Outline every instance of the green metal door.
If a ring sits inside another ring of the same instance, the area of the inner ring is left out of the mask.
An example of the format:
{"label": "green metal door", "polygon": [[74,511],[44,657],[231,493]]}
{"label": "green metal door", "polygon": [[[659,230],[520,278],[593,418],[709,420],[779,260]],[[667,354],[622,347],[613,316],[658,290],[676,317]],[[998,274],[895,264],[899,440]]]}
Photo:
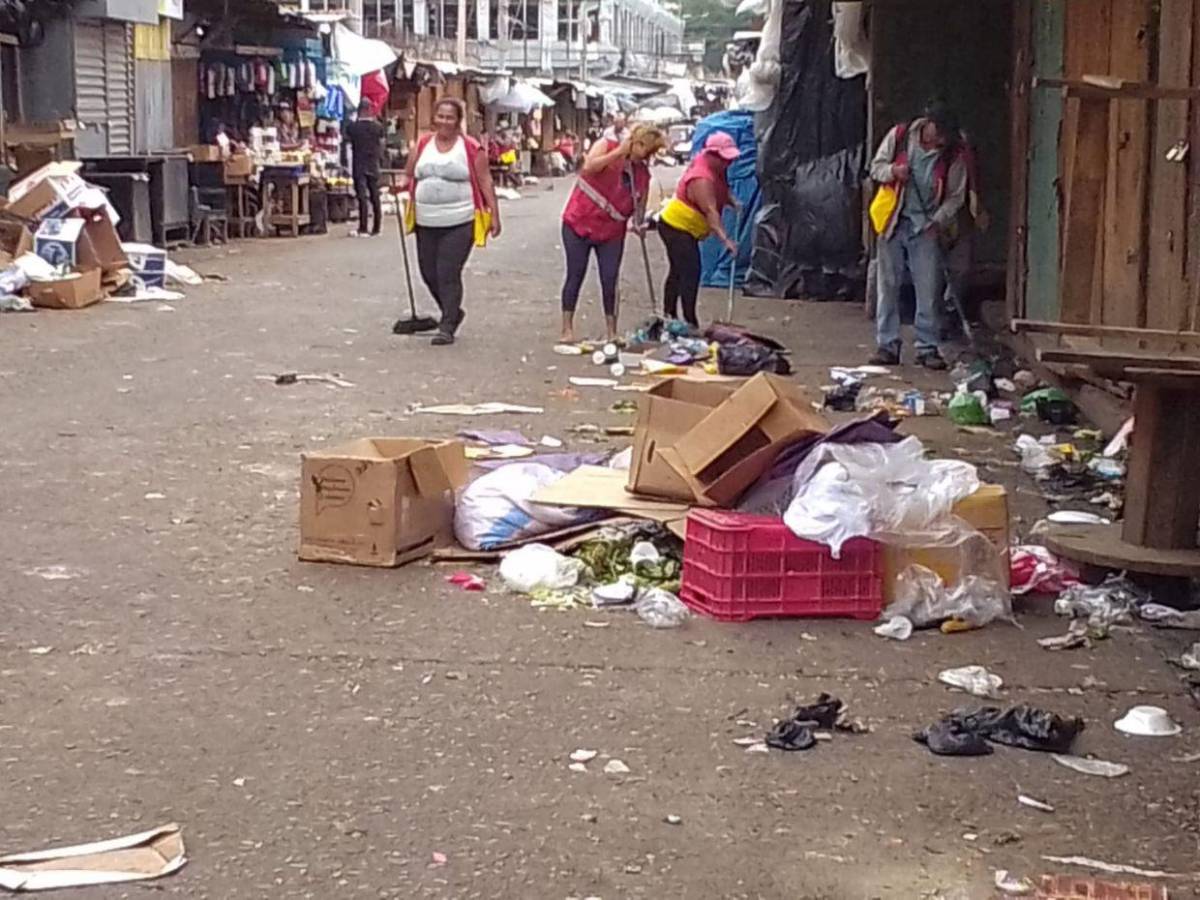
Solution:
{"label": "green metal door", "polygon": [[[1034,87],[1030,95],[1030,151],[1028,186],[1028,218],[1026,234],[1027,281],[1025,314],[1027,318],[1044,321],[1058,321],[1060,311],[1059,280],[1060,258],[1060,138],[1063,113],[1063,103],[1060,91]],[[1059,0],[1033,0],[1033,70],[1036,77],[1062,78],[1064,69],[1064,4]]]}

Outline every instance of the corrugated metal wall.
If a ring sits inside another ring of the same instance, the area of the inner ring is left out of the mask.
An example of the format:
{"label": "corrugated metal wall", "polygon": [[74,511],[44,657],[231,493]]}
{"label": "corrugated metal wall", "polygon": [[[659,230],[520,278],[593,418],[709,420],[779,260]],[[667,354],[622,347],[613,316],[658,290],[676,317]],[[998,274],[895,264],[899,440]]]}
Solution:
{"label": "corrugated metal wall", "polygon": [[170,149],[175,146],[174,137],[172,79],[172,70],[170,61],[136,60],[135,65],[136,153],[148,153]]}
{"label": "corrugated metal wall", "polygon": [[136,134],[135,147],[137,152],[146,153],[170,149],[174,146],[173,79],[170,42],[171,30],[170,20],[164,19],[156,26],[135,25],[133,31],[135,68],[135,114]]}

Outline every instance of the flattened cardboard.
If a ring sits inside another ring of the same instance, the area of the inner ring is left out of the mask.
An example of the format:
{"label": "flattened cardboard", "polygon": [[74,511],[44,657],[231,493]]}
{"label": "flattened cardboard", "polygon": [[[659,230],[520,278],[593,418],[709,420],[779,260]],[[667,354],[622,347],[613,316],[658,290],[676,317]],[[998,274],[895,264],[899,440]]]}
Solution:
{"label": "flattened cardboard", "polygon": [[686,515],[688,509],[686,505],[669,501],[640,497],[628,492],[625,482],[627,477],[622,471],[599,466],[582,466],[560,479],[538,489],[531,498],[532,502],[546,505],[617,510],[629,515],[654,514],[668,515],[672,518]]}
{"label": "flattened cardboard", "polygon": [[698,504],[730,507],[770,466],[778,454],[791,442],[805,435],[828,432],[830,426],[827,420],[812,409],[810,397],[797,385],[773,375],[759,374],[748,380],[670,447],[659,450],[660,456],[691,489]]}
{"label": "flattened cardboard", "polygon": [[633,454],[628,479],[629,490],[636,493],[686,502],[695,502],[695,493],[688,483],[661,457],[660,449],[671,446],[704,419],[713,409],[730,396],[743,381],[715,381],[690,377],[670,377],[653,387],[639,398],[633,445]]}
{"label": "flattened cardboard", "polygon": [[466,482],[469,468],[461,441],[437,441],[415,438],[364,438],[332,449],[303,455],[300,516],[301,534],[299,557],[304,560],[390,567],[415,560],[453,542],[454,490]]}
{"label": "flattened cardboard", "polygon": [[80,270],[71,277],[46,281],[32,281],[25,290],[34,307],[54,309],[81,309],[99,302],[104,296],[101,271],[97,266]]}
{"label": "flattened cardboard", "polygon": [[146,880],[166,876],[182,868],[187,862],[181,831],[179,825],[171,824],[153,830],[112,840],[8,856],[0,858],[0,887],[16,892],[35,891]]}

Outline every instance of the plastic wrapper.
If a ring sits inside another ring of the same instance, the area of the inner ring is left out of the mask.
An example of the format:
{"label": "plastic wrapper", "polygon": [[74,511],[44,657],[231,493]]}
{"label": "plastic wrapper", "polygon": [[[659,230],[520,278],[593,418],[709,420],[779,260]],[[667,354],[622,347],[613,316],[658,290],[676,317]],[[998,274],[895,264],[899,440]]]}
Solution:
{"label": "plastic wrapper", "polygon": [[1071,585],[1079,583],[1079,572],[1070,564],[1061,560],[1045,548],[1037,545],[1023,545],[1013,548],[1011,553],[1010,574],[1011,593],[1018,596],[1030,593],[1060,593]]}
{"label": "plastic wrapper", "polygon": [[842,544],[855,537],[868,537],[895,545],[915,547],[956,546],[964,540],[964,523],[951,514],[954,504],[977,491],[980,484],[975,467],[961,461],[925,459],[923,444],[913,436],[893,444],[822,444],[802,461],[794,476],[794,497],[784,513],[784,522],[799,537],[828,544],[837,558]]}
{"label": "plastic wrapper", "polygon": [[654,628],[674,628],[684,624],[690,616],[690,611],[674,593],[658,588],[651,588],[641,592],[634,603],[634,609],[644,622]]}
{"label": "plastic wrapper", "polygon": [[948,589],[938,574],[923,566],[911,565],[897,575],[894,600],[884,611],[883,618],[905,617],[917,628],[936,626],[948,620],[955,620],[977,629],[998,619],[1014,622],[1010,593],[1000,580],[977,575],[966,575],[953,587]]}
{"label": "plastic wrapper", "polygon": [[549,466],[537,463],[512,463],[496,469],[478,478],[461,491],[456,502],[455,519],[455,534],[460,544],[471,550],[486,550],[596,518],[597,511],[548,506],[532,503],[529,498],[541,487],[564,477],[565,473]]}
{"label": "plastic wrapper", "polygon": [[0,294],[9,295],[19,294],[29,283],[29,276],[20,266],[11,265],[0,271]]}
{"label": "plastic wrapper", "polygon": [[549,546],[534,543],[526,545],[505,555],[499,566],[500,576],[509,588],[520,593],[531,594],[540,590],[554,591],[574,587],[579,581],[585,567],[583,562],[560,554]]}
{"label": "plastic wrapper", "polygon": [[861,299],[864,277],[861,188],[867,127],[866,78],[839,78],[836,72],[833,9],[829,0],[780,0],[782,11],[782,36],[780,44],[780,77],[774,104],[760,116],[759,177],[764,206],[756,222],[746,292],[754,296],[788,298]]}

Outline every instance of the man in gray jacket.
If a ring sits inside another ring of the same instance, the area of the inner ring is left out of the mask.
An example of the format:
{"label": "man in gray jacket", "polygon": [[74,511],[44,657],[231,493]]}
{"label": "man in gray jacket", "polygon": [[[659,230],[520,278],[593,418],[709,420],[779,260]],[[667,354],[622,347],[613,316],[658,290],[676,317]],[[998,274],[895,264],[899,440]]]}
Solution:
{"label": "man in gray jacket", "polygon": [[909,124],[896,125],[885,137],[871,165],[871,176],[877,183],[894,185],[899,195],[896,209],[879,237],[877,250],[878,264],[877,351],[870,362],[883,365],[899,365],[901,357],[899,297],[906,270],[910,275],[916,295],[915,338],[917,364],[942,371],[947,366],[938,349],[939,326],[938,311],[944,287],[943,239],[950,239],[967,195],[968,171],[961,149],[959,124],[953,113],[941,103],[933,103],[925,115]]}

